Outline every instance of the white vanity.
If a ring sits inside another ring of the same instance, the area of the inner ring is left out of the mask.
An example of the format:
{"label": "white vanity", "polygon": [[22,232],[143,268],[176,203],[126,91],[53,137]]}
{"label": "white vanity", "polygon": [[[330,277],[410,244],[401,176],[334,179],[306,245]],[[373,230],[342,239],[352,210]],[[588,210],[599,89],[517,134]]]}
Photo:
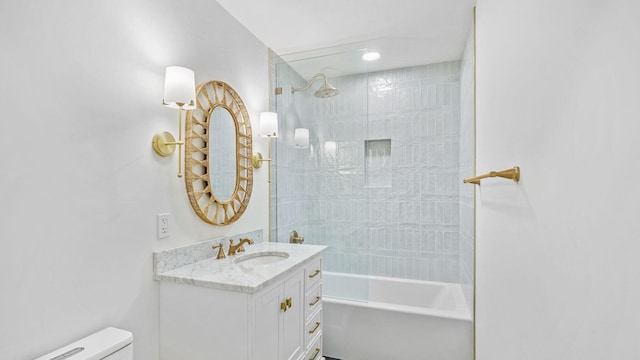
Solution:
{"label": "white vanity", "polygon": [[[209,359],[242,360],[320,360],[322,356],[322,315],[321,254],[325,246],[272,243],[260,243],[246,246],[246,252],[218,260],[214,256],[202,260],[188,259],[186,266],[179,263],[186,257],[178,251],[175,255],[177,263],[170,267],[156,266],[156,279],[160,280],[160,354],[162,360],[188,359],[192,360]],[[164,254],[166,263],[174,260],[166,261],[171,255]]]}

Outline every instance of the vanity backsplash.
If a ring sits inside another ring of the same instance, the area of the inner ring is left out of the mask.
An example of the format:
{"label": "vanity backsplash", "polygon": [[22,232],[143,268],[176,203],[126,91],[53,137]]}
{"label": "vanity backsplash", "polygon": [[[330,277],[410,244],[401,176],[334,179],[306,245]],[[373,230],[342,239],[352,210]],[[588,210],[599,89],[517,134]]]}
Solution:
{"label": "vanity backsplash", "polygon": [[154,273],[154,278],[159,281],[158,274],[198,262],[216,256],[217,250],[213,250],[212,246],[224,243],[227,248],[230,238],[237,242],[239,238],[249,238],[253,240],[255,244],[263,242],[263,230],[256,230],[250,232],[212,239],[181,247],[155,252],[153,253]]}

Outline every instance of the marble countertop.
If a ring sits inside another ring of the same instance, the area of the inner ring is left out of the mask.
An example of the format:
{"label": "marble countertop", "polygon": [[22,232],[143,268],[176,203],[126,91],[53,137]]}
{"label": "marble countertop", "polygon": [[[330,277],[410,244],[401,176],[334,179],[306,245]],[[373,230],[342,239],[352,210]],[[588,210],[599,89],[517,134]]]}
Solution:
{"label": "marble countertop", "polygon": [[[306,264],[318,256],[327,248],[326,246],[267,242],[250,245],[245,245],[246,252],[233,256],[228,256],[224,259],[209,258],[190,264],[166,271],[160,272],[155,275],[156,279],[166,281],[247,293],[254,293],[276,281],[281,275],[292,272],[298,269],[298,265]],[[240,256],[251,254],[257,252],[285,252],[289,254],[288,258],[274,264],[258,265],[252,266],[241,263],[235,264],[233,261]]]}

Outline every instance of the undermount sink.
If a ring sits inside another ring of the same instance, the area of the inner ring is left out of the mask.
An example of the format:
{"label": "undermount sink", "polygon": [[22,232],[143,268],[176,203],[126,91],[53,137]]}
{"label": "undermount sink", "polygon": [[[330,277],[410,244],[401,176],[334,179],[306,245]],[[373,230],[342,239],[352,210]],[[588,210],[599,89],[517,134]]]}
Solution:
{"label": "undermount sink", "polygon": [[252,253],[240,256],[232,261],[235,264],[239,264],[252,266],[259,265],[263,265],[274,264],[284,260],[288,258],[289,254],[285,252],[271,251],[267,251],[261,252]]}

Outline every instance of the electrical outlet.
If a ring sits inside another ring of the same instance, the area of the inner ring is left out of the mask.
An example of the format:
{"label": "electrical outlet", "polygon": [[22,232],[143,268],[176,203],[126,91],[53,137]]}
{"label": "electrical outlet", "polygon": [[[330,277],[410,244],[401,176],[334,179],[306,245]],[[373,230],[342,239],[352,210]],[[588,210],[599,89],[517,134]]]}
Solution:
{"label": "electrical outlet", "polygon": [[170,236],[169,227],[169,213],[164,213],[166,214],[158,214],[157,217],[157,233],[158,239],[161,239],[166,238]]}

